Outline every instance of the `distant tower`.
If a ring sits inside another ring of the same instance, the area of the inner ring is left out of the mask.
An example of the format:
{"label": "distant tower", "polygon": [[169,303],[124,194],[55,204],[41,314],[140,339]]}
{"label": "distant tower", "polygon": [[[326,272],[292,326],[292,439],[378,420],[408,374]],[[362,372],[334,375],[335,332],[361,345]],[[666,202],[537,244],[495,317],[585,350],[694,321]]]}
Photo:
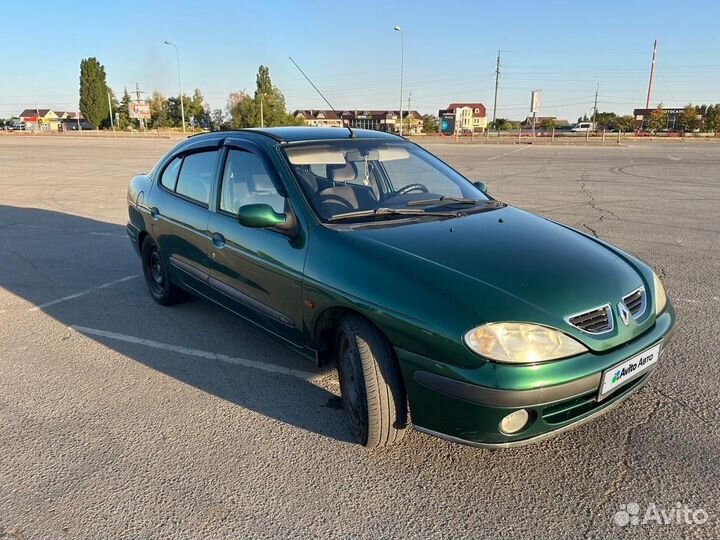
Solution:
{"label": "distant tower", "polygon": [[650,103],[651,92],[654,74],[656,60],[657,40],[655,40],[653,48],[651,68],[648,88],[646,102],[646,109],[649,109]]}

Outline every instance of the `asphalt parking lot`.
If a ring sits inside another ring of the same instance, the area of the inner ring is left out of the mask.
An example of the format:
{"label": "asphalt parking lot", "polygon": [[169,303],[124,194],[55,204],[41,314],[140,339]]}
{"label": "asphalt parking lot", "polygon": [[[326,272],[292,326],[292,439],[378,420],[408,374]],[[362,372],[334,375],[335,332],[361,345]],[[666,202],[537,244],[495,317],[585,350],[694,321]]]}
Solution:
{"label": "asphalt parking lot", "polygon": [[[536,445],[511,450],[489,451],[452,444],[412,431],[400,447],[372,453],[350,442],[333,372],[320,371],[228,313],[196,299],[167,309],[154,304],[144,288],[139,260],[125,235],[127,182],[133,174],[149,169],[174,141],[11,137],[0,137],[0,539],[9,538],[419,538],[720,538],[720,322],[720,143],[632,143],[620,146],[457,145],[433,144],[428,147],[471,179],[484,179],[495,197],[593,234],[645,260],[656,269],[679,313],[675,337],[648,385],[620,407],[593,422]],[[635,502],[641,519],[650,505],[667,514],[681,505],[707,514],[706,523],[616,524]]]}

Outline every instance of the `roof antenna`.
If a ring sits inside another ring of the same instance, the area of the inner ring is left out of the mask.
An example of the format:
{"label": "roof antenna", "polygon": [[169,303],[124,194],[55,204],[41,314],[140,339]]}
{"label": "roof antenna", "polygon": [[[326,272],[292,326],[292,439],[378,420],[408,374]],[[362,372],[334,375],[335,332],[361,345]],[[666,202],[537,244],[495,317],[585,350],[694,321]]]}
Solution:
{"label": "roof antenna", "polygon": [[[294,60],[292,57],[289,57],[290,60],[295,66],[322,98],[327,104],[330,108],[342,121],[342,117],[341,117],[330,103],[311,80]],[[344,126],[348,129],[350,138],[354,137],[353,131],[349,125]]]}

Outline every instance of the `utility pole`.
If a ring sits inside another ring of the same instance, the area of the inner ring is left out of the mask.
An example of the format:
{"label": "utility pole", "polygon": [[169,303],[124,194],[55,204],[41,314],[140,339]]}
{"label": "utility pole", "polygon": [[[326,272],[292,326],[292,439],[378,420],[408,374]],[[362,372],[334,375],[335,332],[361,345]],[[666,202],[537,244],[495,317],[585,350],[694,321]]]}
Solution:
{"label": "utility pole", "polygon": [[407,112],[406,116],[408,120],[408,134],[410,134],[411,120],[411,113],[410,115],[411,109],[411,99],[412,93],[410,92],[408,96],[408,101]]}
{"label": "utility pole", "polygon": [[599,87],[599,83],[598,81],[596,88],[595,98],[594,102],[593,117],[592,124],[593,122],[593,130],[597,129],[596,122],[597,114],[598,110],[597,107],[598,97]]}
{"label": "utility pole", "polygon": [[496,60],[495,81],[494,101],[493,110],[493,126],[496,127],[497,113],[497,105],[498,91],[500,71],[500,51],[498,51],[497,62]]}
{"label": "utility pole", "polygon": [[114,126],[113,115],[112,105],[111,98],[109,90],[107,93],[108,101],[110,116],[111,129],[114,131],[115,130]]}
{"label": "utility pole", "polygon": [[[141,99],[141,93],[138,82],[136,82],[136,98],[137,96],[136,103],[140,104]],[[145,124],[143,119],[142,118],[138,118],[139,127],[144,131],[145,129]]]}
{"label": "utility pole", "polygon": [[646,101],[646,109],[649,109],[650,99],[655,67],[656,59],[657,41],[655,39],[653,49],[651,66],[649,82]]}

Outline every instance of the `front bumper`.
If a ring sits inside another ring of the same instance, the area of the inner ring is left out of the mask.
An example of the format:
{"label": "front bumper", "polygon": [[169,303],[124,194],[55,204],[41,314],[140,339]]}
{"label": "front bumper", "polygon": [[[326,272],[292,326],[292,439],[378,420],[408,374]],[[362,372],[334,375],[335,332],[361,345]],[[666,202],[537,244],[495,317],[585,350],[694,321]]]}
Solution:
{"label": "front bumper", "polygon": [[[529,387],[512,387],[513,373],[520,374],[518,366],[493,364],[493,380],[480,382],[480,373],[487,377],[487,370],[457,368],[401,349],[396,350],[406,384],[414,427],[420,431],[461,443],[493,448],[505,448],[525,445],[552,436],[589,421],[612,409],[644,385],[658,365],[621,387],[600,402],[597,398],[602,372],[606,369],[636,355],[662,341],[661,356],[672,332],[675,321],[675,312],[669,302],[667,308],[648,331],[616,349],[597,355],[590,354],[590,359],[597,368],[592,373],[568,371],[565,379],[550,385],[544,384],[540,373],[535,381],[528,382],[526,371],[521,382]],[[530,418],[527,424],[520,432],[511,435],[500,432],[499,425],[503,417],[519,409],[527,410]],[[570,366],[575,364],[566,360],[558,360]]]}

